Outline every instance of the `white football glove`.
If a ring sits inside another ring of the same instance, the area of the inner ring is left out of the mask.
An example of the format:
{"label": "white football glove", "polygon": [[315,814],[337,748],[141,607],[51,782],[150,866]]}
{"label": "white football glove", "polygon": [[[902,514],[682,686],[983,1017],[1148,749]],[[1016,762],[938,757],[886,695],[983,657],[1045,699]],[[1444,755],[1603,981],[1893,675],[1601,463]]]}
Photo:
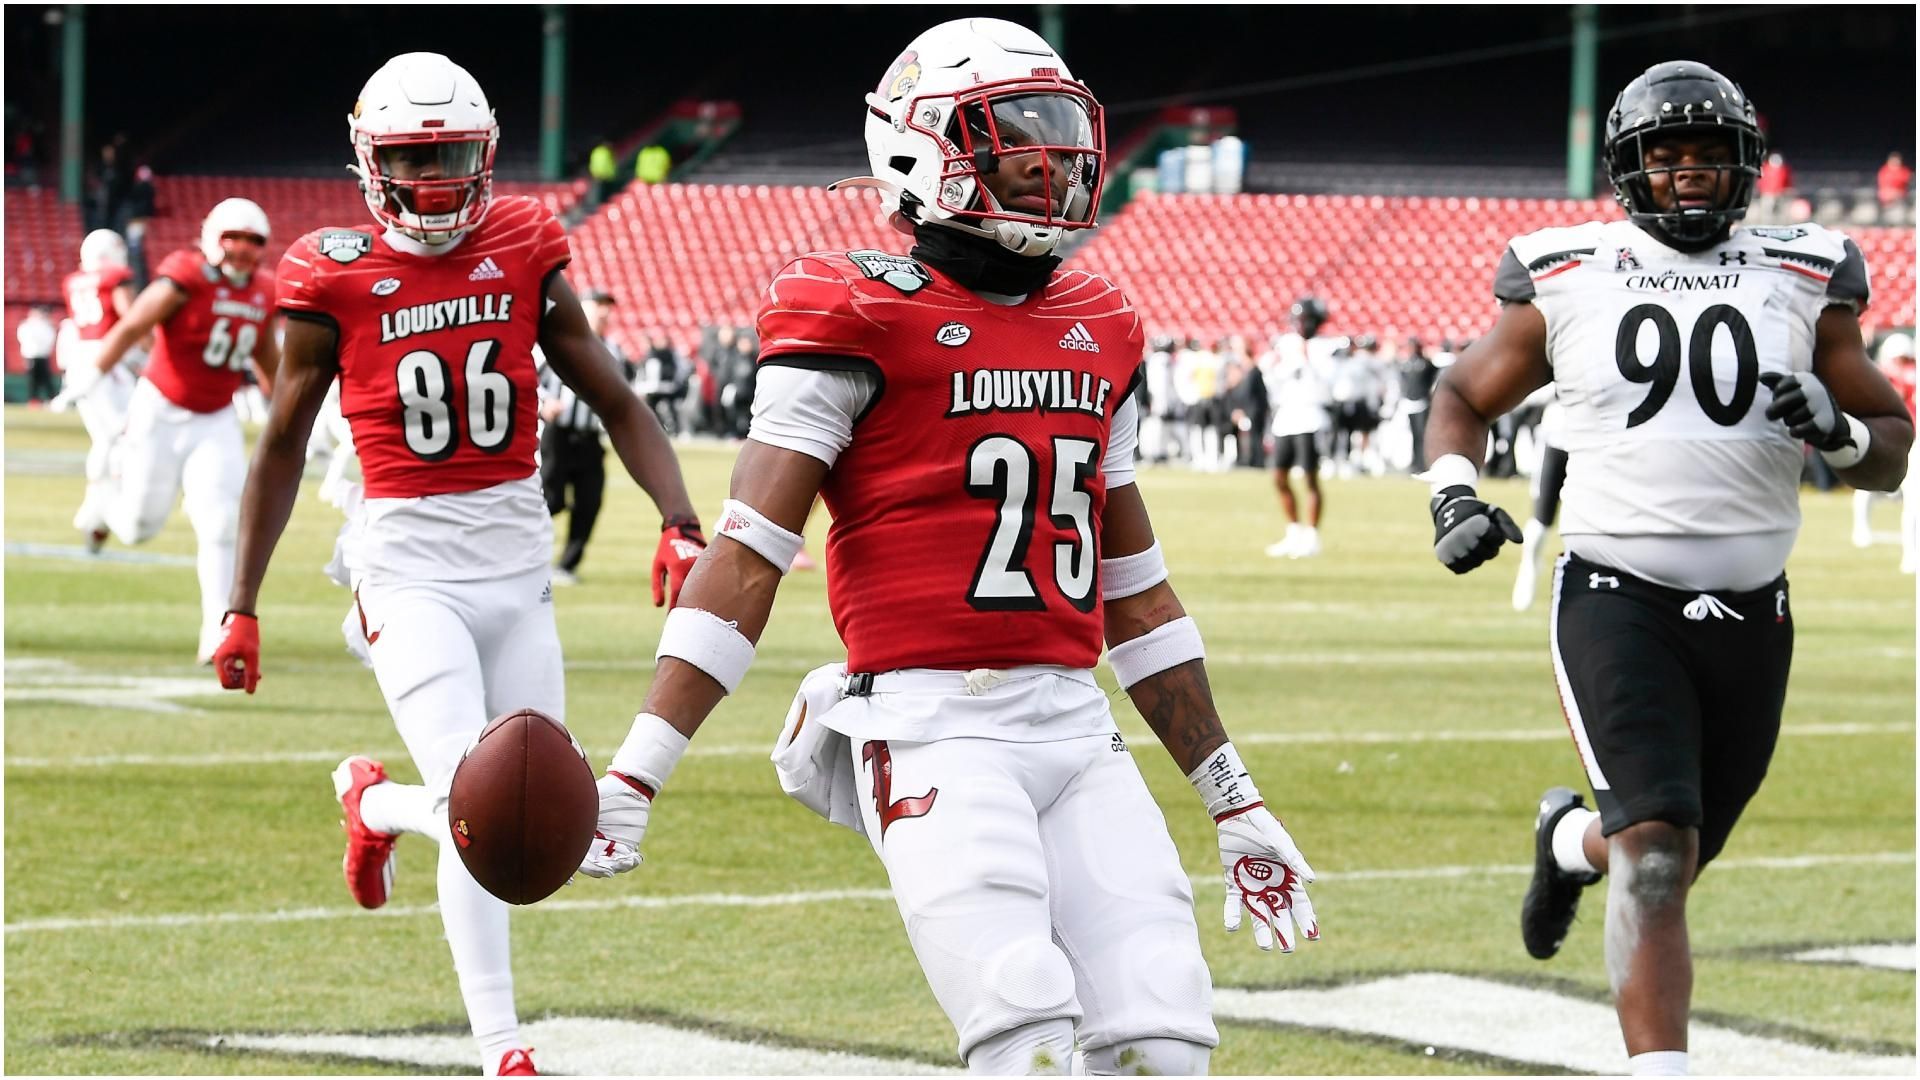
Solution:
{"label": "white football glove", "polygon": [[638,849],[646,831],[652,800],[638,784],[619,773],[611,773],[596,781],[600,799],[599,817],[594,840],[580,868],[580,873],[597,878],[607,878],[636,869],[644,860]]}
{"label": "white football glove", "polygon": [[1229,933],[1240,930],[1243,908],[1253,913],[1253,940],[1262,951],[1272,951],[1277,940],[1281,953],[1292,953],[1298,940],[1317,941],[1320,935],[1317,919],[1305,888],[1316,876],[1280,821],[1263,806],[1256,806],[1218,823],[1220,854],[1226,886],[1224,925]]}

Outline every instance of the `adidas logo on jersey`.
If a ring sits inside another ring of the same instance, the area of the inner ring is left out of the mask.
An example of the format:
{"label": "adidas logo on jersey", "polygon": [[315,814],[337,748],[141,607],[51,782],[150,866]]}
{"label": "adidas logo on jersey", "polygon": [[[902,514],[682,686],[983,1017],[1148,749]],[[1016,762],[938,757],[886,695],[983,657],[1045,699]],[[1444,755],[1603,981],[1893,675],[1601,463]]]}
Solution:
{"label": "adidas logo on jersey", "polygon": [[1060,348],[1093,353],[1100,353],[1100,345],[1082,323],[1076,322],[1059,343]]}
{"label": "adidas logo on jersey", "polygon": [[490,257],[485,257],[482,262],[475,267],[469,276],[469,280],[474,282],[501,279],[506,276]]}

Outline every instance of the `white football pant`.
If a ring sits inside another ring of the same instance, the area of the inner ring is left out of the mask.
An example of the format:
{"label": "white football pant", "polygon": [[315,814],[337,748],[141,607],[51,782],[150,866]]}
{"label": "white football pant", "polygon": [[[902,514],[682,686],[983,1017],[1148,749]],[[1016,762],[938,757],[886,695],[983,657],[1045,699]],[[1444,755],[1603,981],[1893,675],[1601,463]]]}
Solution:
{"label": "white football pant", "polygon": [[913,947],[937,1000],[957,1029],[960,1055],[974,1072],[1066,1072],[1056,1033],[1070,1028],[1090,1060],[1107,1047],[1169,1039],[1193,1048],[1183,1067],[1204,1069],[1205,1055],[1219,1040],[1211,1016],[1211,979],[1199,945],[1191,888],[1162,816],[1125,747],[1111,733],[1042,743],[953,738],[924,743],[851,740],[865,829],[886,868]]}
{"label": "white football pant", "polygon": [[198,539],[198,572],[203,610],[201,652],[210,652],[209,640],[217,641],[233,578],[239,509],[247,466],[240,422],[232,406],[198,414],[169,402],[151,382],[143,378],[133,387],[119,457],[119,483],[104,523],[123,544],[138,545],[158,534],[183,492],[185,510]]}
{"label": "white football pant", "polygon": [[[87,484],[85,496],[73,522],[75,529],[89,533],[106,526],[106,520],[116,491],[111,476],[112,453],[126,425],[128,409],[136,380],[122,363],[102,378],[92,391],[76,400],[75,408],[90,438],[90,445],[85,467]],[[98,346],[96,342],[77,342],[82,346]],[[89,355],[98,351],[97,347],[88,351]]]}
{"label": "white football pant", "polygon": [[547,567],[541,566],[506,579],[457,582],[360,583],[355,591],[369,639],[374,671],[391,714],[426,786],[397,785],[382,794],[382,804],[411,803],[411,810],[368,825],[381,829],[403,829],[432,837],[439,845],[437,884],[442,919],[468,1014],[485,1063],[491,1066],[505,1050],[520,1047],[513,997],[507,906],[472,880],[449,838],[446,803],[454,772],[464,753],[494,716],[531,707],[564,722],[564,680]]}

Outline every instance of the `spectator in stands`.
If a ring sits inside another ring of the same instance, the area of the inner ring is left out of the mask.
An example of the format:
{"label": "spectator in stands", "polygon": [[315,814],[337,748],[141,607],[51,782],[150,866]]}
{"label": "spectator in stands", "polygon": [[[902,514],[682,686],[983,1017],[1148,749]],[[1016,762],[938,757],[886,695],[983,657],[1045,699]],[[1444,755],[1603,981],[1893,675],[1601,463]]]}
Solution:
{"label": "spectator in stands", "polygon": [[155,216],[156,196],[153,171],[149,165],[143,163],[135,169],[127,200],[125,238],[128,248],[129,268],[133,271],[135,290],[143,289],[148,282],[149,272],[145,244],[146,235],[150,220]]}
{"label": "spectator in stands", "polygon": [[689,371],[663,328],[655,327],[649,330],[647,350],[641,362],[635,387],[645,400],[669,435],[678,435],[683,427],[680,421],[681,403],[688,396]]}
{"label": "spectator in stands", "polygon": [[1225,370],[1226,386],[1224,404],[1236,450],[1233,463],[1245,467],[1262,468],[1265,462],[1264,441],[1270,410],[1270,405],[1264,378],[1257,365],[1243,355],[1237,355],[1229,360]]}
{"label": "spectator in stands", "polygon": [[36,409],[55,394],[52,366],[52,359],[58,332],[49,309],[43,305],[35,305],[17,328],[16,339],[28,369],[28,404]]}
{"label": "spectator in stands", "polygon": [[719,433],[728,438],[745,438],[751,421],[751,409],[756,373],[755,352],[735,327],[723,325],[717,328],[715,336],[715,351],[709,360],[718,389]]}
{"label": "spectator in stands", "polygon": [[1775,224],[1785,220],[1788,215],[1786,200],[1793,190],[1792,170],[1779,150],[1770,151],[1762,165],[1756,188],[1757,200],[1755,214],[1748,217],[1751,223],[1764,225]]}
{"label": "spectator in stands", "polygon": [[664,183],[667,179],[671,168],[671,155],[664,146],[652,145],[642,149],[637,156],[635,164],[635,179],[641,183],[651,185]]}
{"label": "spectator in stands", "polygon": [[1422,341],[1415,336],[1406,342],[1407,354],[1399,368],[1400,410],[1408,419],[1412,441],[1412,472],[1425,472],[1424,440],[1428,409],[1434,384],[1438,375],[1438,368],[1427,355]]}
{"label": "spectator in stands", "polygon": [[598,206],[613,195],[618,177],[618,166],[616,152],[610,141],[604,138],[597,139],[589,157],[589,173],[593,183],[591,206]]}
{"label": "spectator in stands", "polygon": [[126,185],[121,178],[117,162],[117,150],[112,143],[101,145],[95,172],[92,196],[86,206],[84,228],[89,232],[104,228],[120,231],[112,222],[119,212]]}
{"label": "spectator in stands", "polygon": [[1912,169],[1905,164],[1901,154],[1897,151],[1889,154],[1886,161],[1878,171],[1876,182],[1877,195],[1883,214],[1897,221],[1904,219],[1904,214],[1895,215],[1888,212],[1904,211],[1914,175]]}

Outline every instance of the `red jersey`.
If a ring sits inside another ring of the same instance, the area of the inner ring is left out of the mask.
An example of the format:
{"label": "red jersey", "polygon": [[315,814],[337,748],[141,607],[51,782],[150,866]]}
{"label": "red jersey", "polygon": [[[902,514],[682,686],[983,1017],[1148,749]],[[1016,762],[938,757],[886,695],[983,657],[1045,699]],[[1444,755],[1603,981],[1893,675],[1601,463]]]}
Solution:
{"label": "red jersey", "polygon": [[833,518],[826,551],[829,602],[853,673],[911,668],[970,669],[1046,664],[1086,669],[1096,665],[1105,640],[1098,573],[1105,481],[1102,466],[1114,413],[1125,400],[1140,367],[1143,339],[1139,319],[1120,289],[1095,273],[1064,270],[1019,305],[994,305],[912,258],[875,251],[806,255],[781,270],[758,317],[762,363],[872,371],[879,389],[826,478],[822,493]]}
{"label": "red jersey", "polygon": [[496,197],[481,223],[445,254],[427,255],[398,250],[373,226],[317,231],[296,242],[281,260],[278,305],[292,318],[319,318],[337,328],[342,414],[350,424],[369,498],[406,498],[479,490],[533,474],[537,444],[537,378],[533,355],[548,277],[571,260],[565,228],[541,203],[526,197]]}
{"label": "red jersey", "polygon": [[188,297],[184,305],[157,328],[156,342],[145,376],[171,402],[196,413],[210,413],[231,405],[233,394],[244,385],[243,373],[251,364],[257,342],[267,332],[275,286],[272,274],[257,269],[246,286],[234,286],[196,250],[182,249],[171,253],[160,265],[154,277],[171,280]]}
{"label": "red jersey", "polygon": [[66,299],[70,317],[82,341],[95,341],[103,339],[121,317],[113,304],[113,294],[119,286],[129,284],[132,279],[131,271],[124,267],[109,267],[98,271],[79,271],[65,276],[62,292]]}

